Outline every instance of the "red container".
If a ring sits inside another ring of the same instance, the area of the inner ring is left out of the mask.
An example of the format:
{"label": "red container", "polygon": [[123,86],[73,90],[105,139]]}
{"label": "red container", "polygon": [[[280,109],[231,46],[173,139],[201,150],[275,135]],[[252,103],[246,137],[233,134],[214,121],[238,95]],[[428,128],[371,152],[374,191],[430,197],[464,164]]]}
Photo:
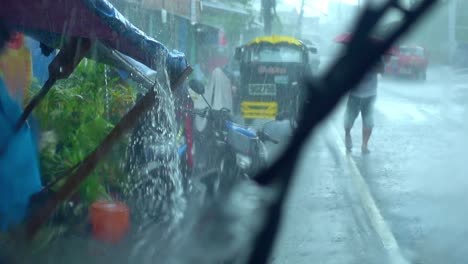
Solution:
{"label": "red container", "polygon": [[129,228],[130,222],[129,209],[124,203],[118,202],[113,202],[99,201],[91,204],[90,215],[90,219],[92,227],[92,232],[95,239],[107,242],[111,242],[113,243],[118,242],[124,237],[127,232]]}

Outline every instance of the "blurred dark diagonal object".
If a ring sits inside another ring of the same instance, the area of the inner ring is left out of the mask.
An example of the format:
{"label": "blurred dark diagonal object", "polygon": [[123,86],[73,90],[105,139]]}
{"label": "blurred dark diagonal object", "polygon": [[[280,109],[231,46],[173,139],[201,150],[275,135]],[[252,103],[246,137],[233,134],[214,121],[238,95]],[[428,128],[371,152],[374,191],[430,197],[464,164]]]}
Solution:
{"label": "blurred dark diagonal object", "polygon": [[[344,44],[344,45],[349,44],[352,40],[354,36],[351,32],[346,32],[336,36],[333,40],[334,42]],[[383,40],[385,39],[384,35],[381,33],[377,34],[373,34],[369,36],[368,40],[372,42],[377,46],[383,44]],[[391,48],[386,51],[385,50],[385,55],[396,55],[395,50]],[[384,31],[386,32],[388,33],[388,31]],[[382,32],[384,32],[383,31],[379,31]]]}
{"label": "blurred dark diagonal object", "polygon": [[[302,119],[288,147],[281,156],[272,166],[261,173],[257,179],[258,184],[267,185],[277,184],[279,189],[278,197],[270,206],[266,222],[256,238],[253,251],[250,256],[248,263],[254,264],[267,263],[273,248],[280,224],[283,204],[289,190],[295,167],[303,145],[313,130],[334,108],[345,94],[358,85],[368,71],[375,66],[386,52],[401,37],[434,5],[437,0],[423,0],[411,10],[404,9],[398,0],[389,0],[383,6],[377,7],[366,6],[354,29],[353,36],[348,43],[343,56],[338,59],[322,78],[309,80],[309,95],[303,110],[303,116],[307,116],[307,120]],[[371,37],[378,23],[390,9],[399,9],[404,16],[400,25],[379,42],[373,41]]]}
{"label": "blurred dark diagonal object", "polygon": [[[346,32],[339,35],[334,38],[334,41],[340,43],[347,43],[351,42],[352,38],[353,38],[353,34],[349,32]],[[384,41],[382,39],[375,36],[371,36],[370,39],[372,41],[376,42],[380,42]]]}
{"label": "blurred dark diagonal object", "polygon": [[[398,20],[390,22],[388,22],[378,26],[373,32],[370,36],[370,40],[382,43],[386,36],[390,34],[402,25],[402,21]],[[349,32],[345,32],[341,34],[340,34],[334,38],[334,41],[340,43],[349,43],[353,37],[353,33]]]}

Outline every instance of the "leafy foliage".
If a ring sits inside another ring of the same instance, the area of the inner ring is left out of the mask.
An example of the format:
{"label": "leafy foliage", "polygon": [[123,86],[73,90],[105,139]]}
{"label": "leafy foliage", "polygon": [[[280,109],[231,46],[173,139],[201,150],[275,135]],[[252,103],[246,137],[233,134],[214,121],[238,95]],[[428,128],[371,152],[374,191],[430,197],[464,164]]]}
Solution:
{"label": "leafy foliage", "polygon": [[[94,150],[127,110],[133,105],[135,98],[135,92],[132,88],[118,83],[118,79],[110,79],[106,77],[106,66],[84,60],[69,78],[58,82],[35,111],[35,115],[41,126],[42,133],[41,160],[41,170],[44,184],[49,183],[60,177],[85,158],[90,152]],[[118,168],[119,160],[123,155],[126,142],[122,142],[115,148],[109,162],[102,163],[82,185],[79,191],[79,197],[85,207],[97,199],[108,195],[105,186],[114,179],[119,177],[121,173]],[[65,179],[61,179],[55,188],[63,183]]]}

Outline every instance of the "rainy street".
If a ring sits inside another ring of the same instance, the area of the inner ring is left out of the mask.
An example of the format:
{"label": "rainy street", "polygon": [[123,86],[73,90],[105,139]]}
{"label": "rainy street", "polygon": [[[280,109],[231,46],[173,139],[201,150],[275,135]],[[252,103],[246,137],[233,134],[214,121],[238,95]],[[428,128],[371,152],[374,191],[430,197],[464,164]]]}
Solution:
{"label": "rainy street", "polygon": [[333,116],[316,132],[315,136],[305,148],[301,165],[286,208],[282,232],[272,263],[308,263],[312,260],[324,263],[463,263],[468,250],[466,244],[460,243],[468,232],[466,213],[457,206],[467,199],[466,187],[468,182],[463,172],[466,168],[466,141],[460,140],[466,132],[466,104],[468,89],[465,77],[445,67],[435,66],[428,70],[428,79],[425,83],[411,81],[380,79],[378,97],[376,104],[375,129],[370,145],[371,154],[361,155],[360,118],[356,121],[353,133],[354,148],[350,155],[346,155],[342,127],[344,107],[343,103]]}
{"label": "rainy street", "polygon": [[0,264],[44,263],[49,264],[99,263],[302,264],[465,264],[468,253],[468,214],[465,209],[468,198],[468,35],[468,0],[77,0],[58,1],[0,0],[0,133]]}

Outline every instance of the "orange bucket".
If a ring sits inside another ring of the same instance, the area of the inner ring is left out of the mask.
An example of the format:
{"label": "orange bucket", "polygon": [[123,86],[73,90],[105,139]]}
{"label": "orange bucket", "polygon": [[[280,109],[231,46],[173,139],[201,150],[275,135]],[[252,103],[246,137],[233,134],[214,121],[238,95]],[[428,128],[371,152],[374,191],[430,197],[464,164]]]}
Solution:
{"label": "orange bucket", "polygon": [[118,202],[113,202],[99,201],[91,204],[90,215],[90,219],[92,227],[92,232],[94,237],[98,240],[114,243],[120,241],[124,237],[127,232],[129,228],[130,223],[129,216],[129,209],[124,203]]}

